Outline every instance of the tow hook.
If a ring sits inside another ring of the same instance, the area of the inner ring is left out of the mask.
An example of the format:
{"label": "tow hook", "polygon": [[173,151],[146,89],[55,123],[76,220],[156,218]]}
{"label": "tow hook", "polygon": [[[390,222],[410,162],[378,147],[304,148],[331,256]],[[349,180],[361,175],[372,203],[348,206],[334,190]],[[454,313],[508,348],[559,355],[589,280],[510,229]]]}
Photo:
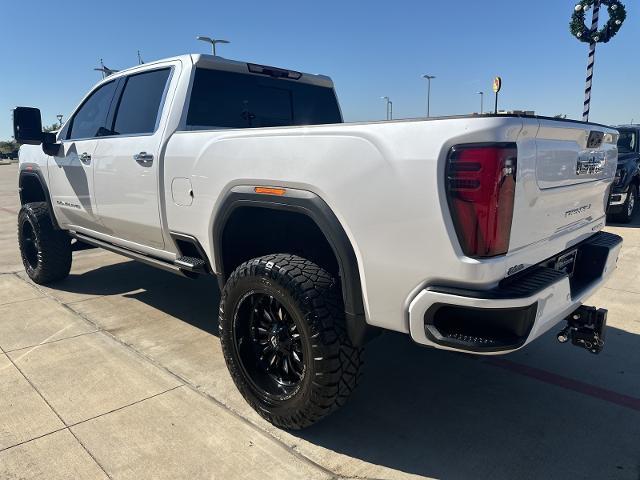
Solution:
{"label": "tow hook", "polygon": [[582,347],[594,354],[599,354],[604,347],[607,313],[607,309],[597,309],[591,306],[581,306],[566,318],[567,324],[565,328],[557,334],[557,338],[560,343],[567,343],[570,339],[574,346]]}

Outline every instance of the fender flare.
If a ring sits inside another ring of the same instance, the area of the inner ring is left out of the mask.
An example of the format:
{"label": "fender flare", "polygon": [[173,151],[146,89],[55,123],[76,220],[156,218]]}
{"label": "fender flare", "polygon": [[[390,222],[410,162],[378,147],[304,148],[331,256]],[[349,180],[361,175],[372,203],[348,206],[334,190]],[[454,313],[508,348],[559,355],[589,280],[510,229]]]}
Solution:
{"label": "fender flare", "polygon": [[341,224],[329,206],[317,195],[308,191],[287,188],[285,194],[281,196],[255,193],[254,186],[237,186],[228,191],[220,203],[213,222],[213,251],[219,285],[222,290],[230,272],[224,272],[222,244],[222,236],[227,222],[233,212],[240,207],[254,207],[295,212],[307,216],[316,224],[327,240],[338,262],[347,327],[347,331],[352,342],[356,345],[362,345],[368,330],[366,322],[362,289],[357,259],[352,245]]}
{"label": "fender flare", "polygon": [[18,180],[19,193],[21,205],[25,203],[23,196],[23,185],[26,178],[35,178],[39,183],[44,193],[45,199],[49,209],[52,222],[54,229],[61,230],[55,216],[49,191],[42,172],[34,169],[35,170],[21,170],[19,174],[19,182]]}

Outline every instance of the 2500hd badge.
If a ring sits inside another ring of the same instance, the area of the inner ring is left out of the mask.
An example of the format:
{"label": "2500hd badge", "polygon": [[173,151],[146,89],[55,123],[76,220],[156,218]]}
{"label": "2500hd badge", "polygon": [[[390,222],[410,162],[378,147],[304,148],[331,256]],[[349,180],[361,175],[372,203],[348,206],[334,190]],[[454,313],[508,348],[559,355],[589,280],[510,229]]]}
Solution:
{"label": "2500hd badge", "polygon": [[591,204],[587,204],[577,208],[566,211],[564,215],[566,217],[577,215],[582,213],[590,209],[591,209]]}

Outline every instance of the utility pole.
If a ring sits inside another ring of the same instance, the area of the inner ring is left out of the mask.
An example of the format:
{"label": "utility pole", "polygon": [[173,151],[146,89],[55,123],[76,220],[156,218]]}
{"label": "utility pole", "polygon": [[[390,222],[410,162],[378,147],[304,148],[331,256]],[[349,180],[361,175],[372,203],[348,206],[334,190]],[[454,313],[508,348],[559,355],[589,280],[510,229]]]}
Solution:
{"label": "utility pole", "polygon": [[216,44],[229,44],[230,42],[226,40],[222,39],[215,39],[205,36],[200,36],[200,35],[195,38],[198,40],[200,40],[211,44],[212,48],[212,52],[213,56],[216,56]]}
{"label": "utility pole", "polygon": [[435,76],[426,74],[422,77],[428,81],[427,103],[427,118],[430,117],[430,104],[431,84],[431,80],[436,78]]}

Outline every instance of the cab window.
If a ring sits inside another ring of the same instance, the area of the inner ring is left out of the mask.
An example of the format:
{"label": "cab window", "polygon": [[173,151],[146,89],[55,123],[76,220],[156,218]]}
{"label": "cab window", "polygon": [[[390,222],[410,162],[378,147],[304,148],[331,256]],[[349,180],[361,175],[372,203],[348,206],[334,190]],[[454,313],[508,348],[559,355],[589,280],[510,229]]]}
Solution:
{"label": "cab window", "polygon": [[333,89],[295,81],[267,77],[258,75],[198,68],[195,73],[186,121],[188,128],[246,128],[340,123],[342,119]]}
{"label": "cab window", "polygon": [[635,131],[629,130],[621,130],[617,145],[619,153],[630,153],[636,151],[637,141],[637,136]]}
{"label": "cab window", "polygon": [[127,78],[117,109],[112,135],[120,135],[149,134],[155,131],[167,81],[171,70],[166,68],[133,75]]}
{"label": "cab window", "polygon": [[67,139],[74,139],[91,138],[99,136],[101,130],[104,130],[111,103],[113,99],[117,83],[113,81],[101,86],[93,92],[76,113],[72,120],[67,137]]}

